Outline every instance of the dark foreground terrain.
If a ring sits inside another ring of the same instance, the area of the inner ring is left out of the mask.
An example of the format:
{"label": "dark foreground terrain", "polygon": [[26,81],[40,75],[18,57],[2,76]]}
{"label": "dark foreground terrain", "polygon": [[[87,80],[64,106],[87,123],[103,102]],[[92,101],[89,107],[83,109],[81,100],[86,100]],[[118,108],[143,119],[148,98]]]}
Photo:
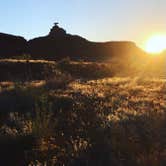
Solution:
{"label": "dark foreground terrain", "polygon": [[[1,60],[0,65],[1,78],[0,88],[0,165],[5,166],[22,166],[26,165],[33,166],[109,166],[166,166],[166,86],[165,73],[163,67],[154,67],[153,62],[157,60],[152,60],[144,66],[132,63],[132,66],[113,63],[72,62],[66,59],[58,62],[47,61],[19,60]],[[161,76],[160,78],[155,78],[157,74]]]}

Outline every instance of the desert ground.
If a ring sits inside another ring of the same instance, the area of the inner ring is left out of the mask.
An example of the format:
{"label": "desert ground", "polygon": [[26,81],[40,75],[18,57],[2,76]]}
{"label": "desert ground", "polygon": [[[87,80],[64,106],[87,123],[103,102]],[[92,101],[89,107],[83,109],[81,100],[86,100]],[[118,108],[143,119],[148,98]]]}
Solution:
{"label": "desert ground", "polygon": [[[165,140],[166,124],[166,78],[153,76],[145,77],[145,72],[140,72],[136,76],[131,71],[115,73],[119,65],[112,65],[101,63],[76,62],[65,60],[59,62],[47,61],[25,60],[6,60],[4,59],[0,61],[1,70],[0,95],[0,152],[2,165],[27,165],[31,166],[38,165],[46,165],[50,166],[55,165],[69,165],[73,166],[77,165],[88,166],[114,165],[119,166],[145,166],[149,165],[153,166],[166,165],[166,144]],[[129,73],[133,75],[128,76]]]}

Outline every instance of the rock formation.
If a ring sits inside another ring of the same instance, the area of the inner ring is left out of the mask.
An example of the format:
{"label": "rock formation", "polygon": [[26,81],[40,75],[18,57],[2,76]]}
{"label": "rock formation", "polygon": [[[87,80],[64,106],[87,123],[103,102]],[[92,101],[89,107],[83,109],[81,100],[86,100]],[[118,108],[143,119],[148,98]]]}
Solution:
{"label": "rock formation", "polygon": [[136,46],[135,43],[131,42],[102,42],[104,43],[96,42],[91,42],[79,36],[68,34],[67,35],[66,31],[58,26],[58,23],[55,23],[55,24],[48,35],[44,37],[41,37],[30,40],[28,43],[30,54],[36,59],[40,58],[45,59],[53,59],[57,60],[61,59],[65,57],[69,57],[73,60],[77,60],[94,61],[99,61],[108,60],[112,57],[127,57],[130,55],[136,55],[143,54],[143,51]]}
{"label": "rock formation", "polygon": [[98,61],[109,60],[113,57],[124,58],[126,59],[130,56],[139,56],[145,53],[140,49],[132,42],[102,42],[104,43],[96,42],[91,42],[79,36],[75,35],[68,34],[64,29],[58,26],[58,23],[55,23],[53,27],[50,31],[48,35],[41,37],[36,38],[31,40],[27,42],[24,38],[5,34],[0,34],[0,58],[10,58],[16,56],[20,56],[25,53],[30,54],[33,59],[38,59],[59,60],[69,56],[73,60]]}
{"label": "rock formation", "polygon": [[62,28],[61,29],[58,25],[58,23],[54,23],[54,25],[50,31],[48,36],[51,37],[61,37],[66,35],[66,31]]}
{"label": "rock formation", "polygon": [[12,57],[21,55],[25,53],[26,53],[27,49],[26,51],[27,42],[23,37],[15,36],[7,34],[1,33],[0,34],[0,58],[12,58]]}

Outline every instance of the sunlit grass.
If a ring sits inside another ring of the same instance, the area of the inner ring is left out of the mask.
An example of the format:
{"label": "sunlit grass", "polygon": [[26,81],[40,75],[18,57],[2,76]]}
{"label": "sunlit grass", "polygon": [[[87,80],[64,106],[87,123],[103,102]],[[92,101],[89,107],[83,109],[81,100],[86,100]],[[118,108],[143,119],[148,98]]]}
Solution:
{"label": "sunlit grass", "polygon": [[[114,77],[105,79],[91,80],[73,80],[62,88],[58,86],[45,87],[45,81],[31,82],[18,86],[11,83],[0,83],[1,89],[5,89],[5,91],[11,91],[11,85],[16,95],[29,95],[35,99],[41,109],[28,110],[32,113],[36,113],[31,118],[25,112],[24,115],[20,114],[22,110],[15,110],[18,114],[10,115],[7,119],[8,123],[1,126],[0,131],[2,136],[3,131],[8,137],[32,135],[36,140],[35,145],[28,152],[27,162],[31,161],[34,163],[38,162],[50,164],[54,162],[57,164],[74,164],[79,165],[84,157],[83,163],[89,163],[89,165],[96,165],[99,163],[105,164],[106,160],[111,166],[115,161],[117,166],[123,165],[128,166],[144,166],[151,165],[158,166],[161,162],[165,163],[165,142],[166,102],[166,79],[153,78],[155,79],[136,77]],[[41,104],[43,94],[48,101]],[[53,106],[48,108],[47,102]],[[12,127],[7,124],[13,123]],[[38,92],[34,88],[38,88]]]}

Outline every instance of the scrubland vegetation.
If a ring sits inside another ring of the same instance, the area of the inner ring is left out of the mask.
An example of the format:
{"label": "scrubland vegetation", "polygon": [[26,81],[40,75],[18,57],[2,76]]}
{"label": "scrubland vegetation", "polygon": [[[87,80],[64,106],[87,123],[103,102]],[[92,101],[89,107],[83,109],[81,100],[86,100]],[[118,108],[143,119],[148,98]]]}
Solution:
{"label": "scrubland vegetation", "polygon": [[0,166],[166,166],[166,78],[165,61],[166,57],[165,52],[158,54],[150,54],[141,49],[133,42],[118,41],[106,42],[92,42],[78,35],[71,35],[55,23],[48,35],[32,39],[28,41],[22,37],[0,33],[0,135]]}
{"label": "scrubland vegetation", "polygon": [[[24,165],[35,166],[43,165],[51,166],[55,165],[80,166],[105,166],[109,165],[118,166],[166,166],[166,80],[157,78],[146,78],[141,75],[138,77],[117,77],[111,70],[106,64],[88,63],[78,62],[80,63],[69,63],[65,60],[55,64],[40,64],[40,67],[35,68],[31,68],[33,74],[25,80],[21,80],[22,76],[18,75],[17,80],[4,81],[6,76],[4,76],[0,85],[0,148],[0,156],[1,165]],[[36,74],[38,79],[35,82]]]}

